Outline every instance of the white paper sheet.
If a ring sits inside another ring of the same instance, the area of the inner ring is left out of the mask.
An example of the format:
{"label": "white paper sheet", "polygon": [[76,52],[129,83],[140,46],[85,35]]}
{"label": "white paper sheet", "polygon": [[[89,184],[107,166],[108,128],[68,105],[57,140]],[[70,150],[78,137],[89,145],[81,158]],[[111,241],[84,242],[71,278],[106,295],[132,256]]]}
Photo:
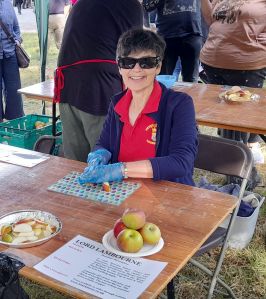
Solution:
{"label": "white paper sheet", "polygon": [[45,156],[43,154],[36,152],[20,148],[7,145],[3,144],[0,144],[0,161],[9,163],[22,166],[28,167],[32,167],[48,159],[49,159],[49,155]]}
{"label": "white paper sheet", "polygon": [[105,249],[102,244],[79,235],[74,238],[35,266],[34,268],[43,273],[66,284],[70,285],[85,292],[92,294],[105,299],[118,298],[123,299],[134,299],[139,297],[142,292],[146,289],[165,267],[168,263],[138,258],[132,258],[120,256]]}

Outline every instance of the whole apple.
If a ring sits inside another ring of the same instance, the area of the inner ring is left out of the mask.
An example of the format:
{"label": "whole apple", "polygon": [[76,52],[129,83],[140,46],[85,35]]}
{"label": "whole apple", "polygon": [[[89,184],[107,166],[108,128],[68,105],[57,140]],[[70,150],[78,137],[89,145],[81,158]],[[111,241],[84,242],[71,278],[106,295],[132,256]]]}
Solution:
{"label": "whole apple", "polygon": [[132,229],[137,230],[144,226],[146,219],[146,217],[144,211],[135,209],[128,209],[123,213],[122,218],[123,223],[125,224],[127,228],[131,228]]}
{"label": "whole apple", "polygon": [[135,253],[139,251],[143,246],[143,239],[141,235],[138,231],[132,229],[128,229],[128,228],[120,232],[117,238],[117,244],[120,250],[124,252],[131,253]]}
{"label": "whole apple", "polygon": [[116,239],[118,235],[122,230],[123,230],[127,228],[125,224],[123,223],[121,218],[119,218],[115,223],[113,228],[113,232]]}
{"label": "whole apple", "polygon": [[159,228],[156,224],[150,223],[147,222],[139,231],[142,236],[145,243],[153,245],[154,244],[158,243],[161,237],[161,233]]}

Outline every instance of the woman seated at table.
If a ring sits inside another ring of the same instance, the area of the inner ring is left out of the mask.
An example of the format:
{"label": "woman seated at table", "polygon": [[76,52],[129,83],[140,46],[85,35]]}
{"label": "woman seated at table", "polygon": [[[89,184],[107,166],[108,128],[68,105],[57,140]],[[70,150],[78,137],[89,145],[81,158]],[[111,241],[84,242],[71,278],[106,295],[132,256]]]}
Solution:
{"label": "woman seated at table", "polygon": [[93,152],[88,155],[88,166],[79,178],[79,183],[98,183],[112,181],[120,181],[125,178],[152,178],[156,180],[168,180],[190,185],[195,185],[192,178],[194,162],[197,151],[197,132],[194,107],[192,98],[186,94],[168,89],[154,78],[160,73],[161,65],[165,48],[165,41],[157,34],[147,29],[132,29],[123,34],[120,38],[117,47],[117,61],[120,73],[127,89],[121,93],[114,96],[111,100],[108,114],[100,138]]}

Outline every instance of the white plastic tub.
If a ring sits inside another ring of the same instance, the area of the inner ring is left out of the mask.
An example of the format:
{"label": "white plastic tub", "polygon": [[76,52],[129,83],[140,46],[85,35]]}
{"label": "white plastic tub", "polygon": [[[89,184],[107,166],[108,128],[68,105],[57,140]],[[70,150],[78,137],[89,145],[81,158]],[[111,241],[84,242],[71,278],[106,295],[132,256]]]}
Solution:
{"label": "white plastic tub", "polygon": [[[257,194],[253,194],[254,198],[256,198],[258,202],[258,206],[257,206],[252,214],[248,217],[244,217],[236,216],[235,222],[232,229],[230,238],[229,239],[228,245],[230,248],[241,249],[245,248],[250,242],[253,236],[255,229],[258,217],[260,207],[261,207],[264,201],[264,198]],[[228,226],[230,217],[229,217],[223,222],[222,227],[226,227]]]}

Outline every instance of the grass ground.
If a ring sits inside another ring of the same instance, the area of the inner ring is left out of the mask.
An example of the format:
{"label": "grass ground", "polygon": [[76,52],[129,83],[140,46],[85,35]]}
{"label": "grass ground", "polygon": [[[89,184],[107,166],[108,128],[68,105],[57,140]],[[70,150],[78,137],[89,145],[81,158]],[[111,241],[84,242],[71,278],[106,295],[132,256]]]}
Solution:
{"label": "grass ground", "polygon": [[[248,247],[242,250],[235,250],[229,249],[227,251],[220,275],[233,289],[238,299],[266,299],[266,207],[265,203],[260,210],[260,213],[254,236]],[[179,284],[176,293],[177,297],[183,299],[200,299],[206,297],[206,292],[205,285],[209,282],[208,278],[188,264],[179,274]],[[39,55],[37,34],[24,34],[23,36],[25,49],[31,54],[31,63],[29,69],[21,70],[22,86],[27,86],[39,82]],[[31,299],[67,299],[72,297],[63,295],[45,287],[37,285],[26,279],[21,278],[22,285],[30,296]],[[56,63],[58,52],[51,42],[47,63],[47,78],[51,76]],[[41,113],[41,105],[39,101],[30,100],[25,100],[24,105],[26,114],[33,113]],[[266,197],[266,164],[260,167],[264,182],[264,186],[257,187],[255,191]],[[206,263],[211,267],[217,255],[217,250],[211,253],[211,262],[207,254],[199,259]],[[201,131],[207,134],[216,134],[216,130],[210,128],[202,127]],[[217,183],[221,178],[211,175],[207,178]],[[158,298],[162,299],[166,298],[166,293],[164,290]],[[216,293],[213,298],[219,299],[225,297]],[[266,159],[266,145],[262,144],[265,157]],[[197,179],[201,173],[195,172],[195,178]],[[50,114],[49,108],[47,114]]]}

